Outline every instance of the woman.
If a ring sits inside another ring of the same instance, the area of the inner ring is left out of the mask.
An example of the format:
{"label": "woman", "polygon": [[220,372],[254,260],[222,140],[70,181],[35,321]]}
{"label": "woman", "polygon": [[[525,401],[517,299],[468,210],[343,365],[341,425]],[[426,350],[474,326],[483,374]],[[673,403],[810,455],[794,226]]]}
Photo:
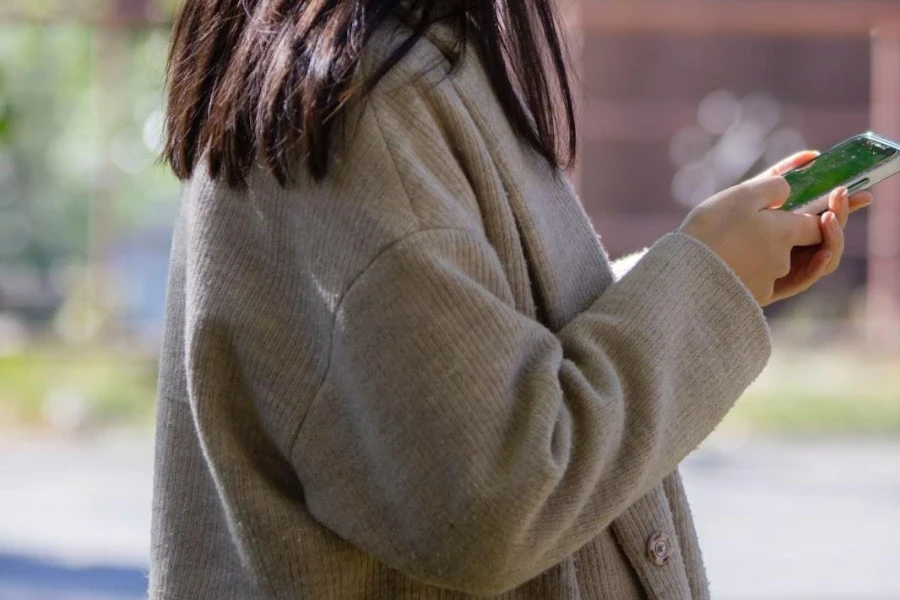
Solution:
{"label": "woman", "polygon": [[335,600],[499,597],[510,599],[696,599],[708,596],[698,543],[676,466],[709,434],[765,365],[771,348],[761,306],[799,293],[838,266],[848,212],[872,200],[836,192],[822,218],[769,210],[787,199],[788,186],[779,174],[811,157],[807,152],[707,201],[617,278],[562,170],[574,159],[576,126],[552,0],[391,1],[387,0],[189,0],[176,26],[169,70],[168,161],[185,183],[175,238],[160,381],[151,581],[152,599],[290,599]]}

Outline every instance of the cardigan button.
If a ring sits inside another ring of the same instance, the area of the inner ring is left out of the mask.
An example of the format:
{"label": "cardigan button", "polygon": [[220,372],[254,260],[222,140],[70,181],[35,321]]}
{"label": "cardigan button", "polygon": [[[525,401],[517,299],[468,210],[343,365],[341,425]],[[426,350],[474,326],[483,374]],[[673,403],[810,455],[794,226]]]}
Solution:
{"label": "cardigan button", "polygon": [[672,549],[671,543],[669,538],[664,532],[655,532],[648,538],[647,545],[647,555],[651,562],[658,566],[664,566],[670,557]]}

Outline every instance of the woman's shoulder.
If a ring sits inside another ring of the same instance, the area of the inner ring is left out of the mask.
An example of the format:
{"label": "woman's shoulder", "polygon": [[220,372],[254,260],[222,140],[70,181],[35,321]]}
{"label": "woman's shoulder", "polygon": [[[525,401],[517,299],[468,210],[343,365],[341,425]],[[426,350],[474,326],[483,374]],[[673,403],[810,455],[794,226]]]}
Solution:
{"label": "woman's shoulder", "polygon": [[[461,80],[471,79],[478,66],[472,64],[474,52],[471,48],[462,54],[456,65],[450,59],[455,43],[451,26],[435,25],[396,62],[370,91],[347,106],[334,146],[334,167],[327,178],[339,184],[376,175],[397,184],[422,228],[461,227],[480,226],[477,201],[467,174],[480,163],[490,159],[482,142],[484,133],[481,120],[473,118],[471,107],[480,100],[471,98],[459,84]],[[360,83],[365,82],[408,40],[412,30],[392,19],[382,25],[371,38],[360,67]]]}
{"label": "woman's shoulder", "polygon": [[[468,119],[456,122],[444,118],[448,112],[467,113],[474,105],[497,104],[490,82],[483,68],[475,47],[464,39],[452,22],[440,21],[429,27],[426,31],[379,80],[363,102],[372,101],[382,108],[405,112],[426,111],[433,119],[440,119],[461,127],[477,128],[478,124]],[[391,58],[407,44],[413,33],[412,29],[395,18],[388,18],[375,32],[368,44],[361,61],[359,72],[360,83],[369,82]]]}
{"label": "woman's shoulder", "polygon": [[[383,136],[420,145],[423,159],[434,154],[441,162],[451,158],[458,162],[477,166],[485,161],[513,164],[545,171],[545,161],[515,131],[506,110],[502,106],[475,42],[462,38],[453,23],[439,22],[430,27],[426,32],[380,80],[370,93],[348,112],[352,115],[360,110],[369,110],[374,116]],[[361,62],[360,82],[373,76],[410,37],[412,29],[395,19],[389,19],[376,30]]]}
{"label": "woman's shoulder", "polygon": [[[335,263],[350,265],[347,278],[389,246],[420,230],[459,229],[478,231],[483,228],[481,210],[471,174],[491,170],[484,165],[491,159],[483,142],[481,124],[471,116],[471,101],[460,92],[459,77],[468,77],[470,55],[453,71],[439,44],[451,32],[435,28],[421,40],[383,77],[370,93],[348,105],[335,132],[331,161],[324,179],[317,181],[299,164],[290,185],[282,188],[262,165],[252,170],[245,187],[233,190],[225,182],[211,179],[204,163],[186,187],[183,200],[192,230],[203,230],[215,236],[223,247],[230,247],[235,239],[251,237],[263,246],[275,235],[307,248],[293,254],[355,255]],[[366,51],[362,68],[370,69],[401,45],[411,31],[398,23],[387,23],[378,29]]]}

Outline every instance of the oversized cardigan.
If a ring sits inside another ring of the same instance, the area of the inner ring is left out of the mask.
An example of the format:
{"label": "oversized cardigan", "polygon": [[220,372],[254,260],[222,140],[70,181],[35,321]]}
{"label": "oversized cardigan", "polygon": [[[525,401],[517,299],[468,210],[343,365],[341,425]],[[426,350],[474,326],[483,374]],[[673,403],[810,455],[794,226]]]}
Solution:
{"label": "oversized cardigan", "polygon": [[[298,181],[283,189],[262,168],[251,175],[246,189],[231,189],[200,169],[184,187],[173,244],[159,382],[150,584],[151,600],[457,600],[475,596],[519,600],[703,600],[709,586],[677,466],[714,428],[761,371],[771,352],[763,311],[726,265],[701,242],[676,231],[660,239],[619,279],[568,180],[514,135],[474,51],[467,52],[459,69],[448,74],[440,31],[415,46],[366,99],[348,110],[335,143],[335,157],[326,180],[316,184],[298,168]],[[373,68],[405,34],[399,26],[384,26],[372,41],[361,71]]]}

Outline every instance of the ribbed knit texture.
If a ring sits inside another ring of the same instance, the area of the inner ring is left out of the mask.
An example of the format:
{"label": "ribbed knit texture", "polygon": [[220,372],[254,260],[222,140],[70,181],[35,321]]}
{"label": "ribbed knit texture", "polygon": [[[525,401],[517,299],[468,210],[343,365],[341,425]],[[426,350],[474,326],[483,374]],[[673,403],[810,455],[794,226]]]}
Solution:
{"label": "ribbed knit texture", "polygon": [[[439,36],[418,45],[345,120],[331,173],[321,185],[304,179],[286,191],[263,172],[255,173],[244,192],[230,190],[199,172],[184,188],[174,241],[159,389],[150,591],[152,600],[324,600],[504,598],[510,600],[706,600],[708,593],[694,528],[676,467],[709,434],[764,366],[771,347],[762,311],[729,269],[703,244],[682,234],[669,234],[615,276],[596,234],[566,179],[515,138],[472,51],[457,72],[446,77]],[[401,39],[387,26],[373,39],[364,69],[370,69]],[[665,533],[673,549],[661,567],[647,556],[647,539]]]}

